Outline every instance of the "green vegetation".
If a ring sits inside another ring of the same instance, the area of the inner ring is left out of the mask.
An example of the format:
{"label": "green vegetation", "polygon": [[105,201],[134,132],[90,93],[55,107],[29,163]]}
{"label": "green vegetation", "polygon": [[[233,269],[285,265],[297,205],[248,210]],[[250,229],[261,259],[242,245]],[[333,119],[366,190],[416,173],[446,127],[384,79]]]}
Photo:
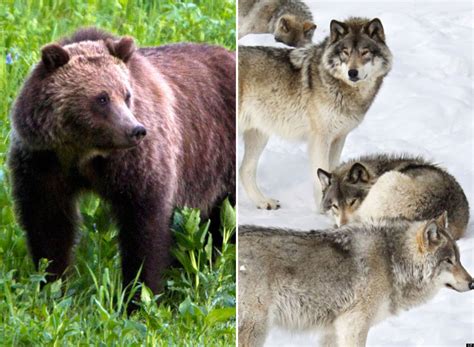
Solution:
{"label": "green vegetation", "polygon": [[160,346],[189,345],[196,346],[233,345],[235,340],[235,246],[227,243],[235,229],[235,211],[227,202],[222,210],[224,244],[221,249],[212,251],[212,244],[207,235],[208,224],[200,221],[198,211],[186,209],[177,213],[173,222],[178,243],[174,252],[182,267],[169,271],[166,292],[156,299],[147,288],[137,283],[133,289],[140,298],[140,309],[128,318],[124,312],[130,298],[126,297],[121,284],[120,259],[117,242],[117,232],[109,216],[107,207],[91,196],[84,199],[80,207],[84,218],[74,264],[66,281],[48,284],[40,291],[40,285],[44,280],[46,263],[36,272],[27,251],[24,233],[15,222],[5,162],[8,148],[10,127],[8,115],[15,97],[28,72],[39,59],[40,47],[72,32],[79,27],[95,25],[118,35],[132,35],[140,46],[149,46],[181,41],[214,43],[235,49],[235,1],[217,0],[198,1],[90,0],[79,3],[65,0],[19,1],[0,1],[0,302],[0,345],[31,346],[47,345]]}

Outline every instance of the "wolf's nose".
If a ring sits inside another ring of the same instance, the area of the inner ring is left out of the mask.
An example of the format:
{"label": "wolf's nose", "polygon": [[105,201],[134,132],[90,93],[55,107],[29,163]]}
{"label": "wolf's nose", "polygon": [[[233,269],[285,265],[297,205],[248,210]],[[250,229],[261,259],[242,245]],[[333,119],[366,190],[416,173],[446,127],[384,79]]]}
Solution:
{"label": "wolf's nose", "polygon": [[348,72],[349,77],[352,79],[352,78],[356,78],[358,75],[358,70],[356,69],[350,69]]}
{"label": "wolf's nose", "polygon": [[469,285],[469,289],[472,290],[474,289],[474,280],[470,282]]}
{"label": "wolf's nose", "polygon": [[146,130],[143,126],[137,126],[132,130],[131,137],[137,140],[139,140],[146,136],[147,131]]}

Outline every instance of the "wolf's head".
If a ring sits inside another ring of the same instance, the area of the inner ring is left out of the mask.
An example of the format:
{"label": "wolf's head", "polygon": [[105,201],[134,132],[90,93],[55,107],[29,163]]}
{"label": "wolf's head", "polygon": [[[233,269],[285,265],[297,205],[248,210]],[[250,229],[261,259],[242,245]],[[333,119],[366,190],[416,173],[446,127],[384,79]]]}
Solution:
{"label": "wolf's head", "polygon": [[286,15],[279,18],[275,27],[274,33],[275,41],[283,43],[289,46],[298,47],[302,47],[312,42],[313,35],[317,25],[310,21],[303,21],[299,20],[296,16],[290,15]]}
{"label": "wolf's head", "polygon": [[352,18],[344,22],[332,20],[330,26],[330,35],[323,58],[323,62],[325,67],[332,76],[345,82],[350,85],[355,85],[363,81],[369,81],[387,74],[391,70],[392,55],[385,41],[385,34],[381,21],[377,18],[371,20],[359,18]]}
{"label": "wolf's head", "polygon": [[422,256],[422,260],[425,266],[429,266],[427,273],[432,283],[437,287],[441,287],[445,286],[458,292],[462,292],[474,289],[474,282],[472,277],[461,264],[459,250],[453,238],[448,230],[448,218],[445,211],[441,216],[425,223],[416,231],[416,248],[418,253]]}
{"label": "wolf's head", "polygon": [[371,175],[365,166],[359,163],[354,163],[348,171],[336,172],[330,173],[321,169],[317,171],[323,192],[322,203],[322,207],[323,211],[334,216],[337,225],[341,226],[348,223],[353,219],[355,212],[367,195],[373,183]]}

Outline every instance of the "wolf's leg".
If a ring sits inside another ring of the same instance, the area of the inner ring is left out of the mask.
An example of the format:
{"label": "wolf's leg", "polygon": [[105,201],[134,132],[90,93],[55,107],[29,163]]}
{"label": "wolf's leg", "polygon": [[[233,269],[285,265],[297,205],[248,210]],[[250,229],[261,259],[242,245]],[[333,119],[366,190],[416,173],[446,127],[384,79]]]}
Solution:
{"label": "wolf's leg", "polygon": [[342,347],[364,347],[366,344],[367,337],[370,326],[368,320],[366,316],[363,312],[350,312],[343,315],[337,318],[334,324],[336,332],[337,346]]}
{"label": "wolf's leg", "polygon": [[334,140],[331,146],[330,153],[330,171],[333,171],[338,165],[340,161],[341,154],[343,149],[346,138],[346,134]]}
{"label": "wolf's leg", "polygon": [[316,205],[319,210],[321,202],[322,196],[322,188],[317,174],[318,168],[328,171],[330,171],[330,164],[329,160],[330,150],[330,139],[321,134],[313,133],[311,136],[309,143],[309,154],[310,158],[311,170],[313,178],[314,190],[314,196]]}
{"label": "wolf's leg", "polygon": [[251,320],[246,320],[239,325],[238,330],[238,335],[239,347],[256,347],[263,346],[267,335],[267,324],[263,321]]}
{"label": "wolf's leg", "polygon": [[245,130],[243,135],[244,137],[245,148],[243,160],[239,171],[242,184],[249,198],[256,204],[258,208],[265,209],[276,209],[280,207],[279,203],[277,200],[266,198],[259,189],[256,182],[256,178],[258,163],[260,157],[268,141],[268,136],[255,129]]}

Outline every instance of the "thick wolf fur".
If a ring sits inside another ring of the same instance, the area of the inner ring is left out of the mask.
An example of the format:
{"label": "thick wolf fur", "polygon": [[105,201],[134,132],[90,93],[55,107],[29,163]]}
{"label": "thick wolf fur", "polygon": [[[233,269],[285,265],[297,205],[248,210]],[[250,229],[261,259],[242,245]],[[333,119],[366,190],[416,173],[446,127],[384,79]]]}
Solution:
{"label": "thick wolf fur", "polygon": [[454,177],[438,166],[420,157],[413,157],[406,155],[391,155],[375,154],[354,159],[344,163],[337,167],[331,174],[319,169],[318,173],[323,189],[322,207],[325,212],[334,216],[339,226],[355,220],[367,220],[372,218],[391,217],[401,217],[413,220],[424,220],[432,218],[447,210],[449,218],[449,230],[455,239],[462,237],[465,232],[469,219],[469,205],[463,190]]}
{"label": "thick wolf fur", "polygon": [[379,19],[352,18],[343,23],[332,20],[331,25],[331,35],[320,44],[292,50],[268,47],[239,47],[239,129],[243,133],[245,144],[245,152],[240,172],[241,181],[249,197],[259,208],[274,209],[279,207],[278,201],[264,196],[256,185],[256,171],[259,158],[270,136],[275,134],[287,139],[309,141],[309,152],[315,185],[315,199],[318,204],[321,200],[321,189],[316,172],[317,168],[332,169],[337,166],[347,134],[361,123],[391,66],[392,56],[386,44],[382,24]]}
{"label": "thick wolf fur", "polygon": [[319,331],[322,335],[322,346],[364,346],[370,328],[385,318],[424,303],[434,296],[443,286],[462,292],[474,289],[473,279],[460,263],[459,251],[452,237],[445,227],[445,214],[435,220],[415,222],[396,220],[380,221],[376,224],[352,224],[333,231],[317,231],[303,232],[252,226],[239,226],[239,330],[239,346],[263,346],[269,327],[278,326],[294,331]]}
{"label": "thick wolf fur", "polygon": [[240,38],[250,33],[270,33],[274,35],[276,41],[281,42],[289,46],[300,47],[312,42],[312,38],[316,28],[311,12],[306,4],[298,0],[245,0],[239,2],[239,25],[238,36]]}

